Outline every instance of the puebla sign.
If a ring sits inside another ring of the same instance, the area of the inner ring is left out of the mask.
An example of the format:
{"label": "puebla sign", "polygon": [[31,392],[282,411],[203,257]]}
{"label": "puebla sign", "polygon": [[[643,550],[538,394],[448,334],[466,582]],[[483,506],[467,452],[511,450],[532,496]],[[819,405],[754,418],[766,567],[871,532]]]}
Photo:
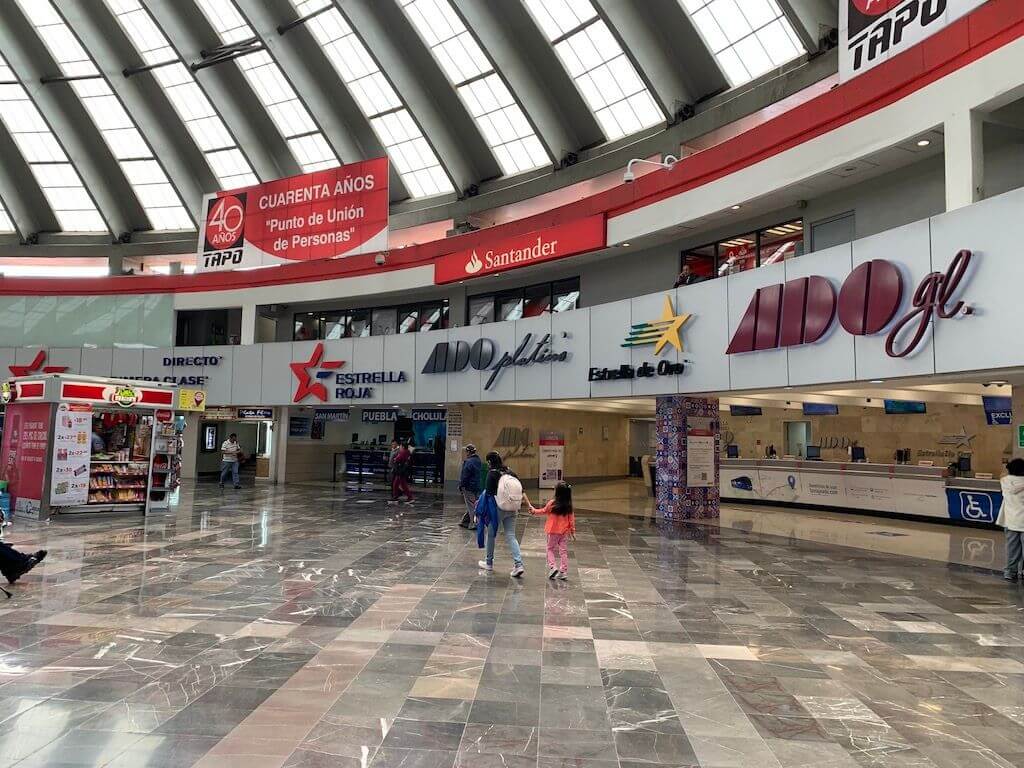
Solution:
{"label": "puebla sign", "polygon": [[837,296],[833,283],[822,276],[811,276],[760,288],[756,290],[727,348],[727,355],[810,344],[821,340],[830,329],[837,314],[844,330],[855,336],[873,335],[888,329],[885,348],[889,357],[900,358],[911,355],[924,338],[933,319],[950,319],[959,315],[973,315],[973,308],[961,300],[953,301],[973,258],[970,250],[958,252],[945,273],[933,272],[924,277],[913,293],[910,310],[890,326],[902,304],[904,292],[903,276],[895,265],[883,259],[875,259],[859,265],[844,281]]}
{"label": "puebla sign", "polygon": [[538,263],[554,260],[602,248],[606,245],[605,221],[603,216],[591,216],[542,230],[485,243],[471,249],[462,250],[442,257],[435,262],[434,284],[444,284],[501,272]]}
{"label": "puebla sign", "polygon": [[374,252],[387,248],[389,204],[389,167],[387,158],[378,158],[205,196],[201,208],[204,218],[200,228],[196,271],[221,271]]}

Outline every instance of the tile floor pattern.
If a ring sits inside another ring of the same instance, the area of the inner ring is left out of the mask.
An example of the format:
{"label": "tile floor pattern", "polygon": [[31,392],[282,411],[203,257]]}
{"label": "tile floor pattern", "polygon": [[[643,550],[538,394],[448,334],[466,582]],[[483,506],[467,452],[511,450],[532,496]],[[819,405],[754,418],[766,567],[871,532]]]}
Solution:
{"label": "tile floor pattern", "polygon": [[320,485],[219,493],[213,487],[185,488],[179,509],[149,517],[63,518],[40,530],[19,524],[11,541],[29,548],[49,546],[50,560],[16,587],[16,598],[0,604],[0,767],[215,768],[493,768],[719,768],[892,766],[922,768],[1024,766],[1024,588],[1007,587],[994,575],[957,566],[711,527],[655,524],[642,518],[581,513],[568,583],[545,580],[541,519],[519,520],[528,571],[521,583],[507,577],[508,557],[499,543],[499,571],[480,574],[475,541],[455,525],[459,509],[434,497],[409,508],[384,507],[381,496]]}

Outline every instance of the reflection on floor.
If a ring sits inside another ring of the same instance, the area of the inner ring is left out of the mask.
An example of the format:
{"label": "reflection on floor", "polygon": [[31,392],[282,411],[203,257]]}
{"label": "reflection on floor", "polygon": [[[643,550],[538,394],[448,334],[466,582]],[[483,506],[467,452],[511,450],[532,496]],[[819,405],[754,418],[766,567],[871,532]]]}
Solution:
{"label": "reflection on floor", "polygon": [[[720,519],[710,522],[716,527],[774,535],[788,539],[864,549],[1002,571],[1005,564],[1004,534],[999,530],[815,510],[790,510],[778,507],[727,503],[722,505]],[[573,490],[575,503],[580,507],[590,510],[650,517],[654,515],[653,501],[641,480],[629,479],[576,485]]]}
{"label": "reflection on floor", "polygon": [[906,766],[933,768],[1024,765],[1024,590],[980,571],[929,561],[706,525],[672,525],[618,515],[581,513],[568,583],[545,579],[542,519],[519,518],[527,575],[515,581],[502,541],[494,574],[480,572],[474,535],[455,527],[461,505],[432,495],[411,507],[388,507],[379,493],[347,493],[339,487],[309,485],[221,492],[207,486],[184,489],[178,509],[145,520],[122,516],[59,519],[40,529],[18,523],[10,540],[23,549],[50,548],[47,562],[15,586],[15,598],[0,605],[0,767],[321,768],[636,768],[696,766],[711,768]]}

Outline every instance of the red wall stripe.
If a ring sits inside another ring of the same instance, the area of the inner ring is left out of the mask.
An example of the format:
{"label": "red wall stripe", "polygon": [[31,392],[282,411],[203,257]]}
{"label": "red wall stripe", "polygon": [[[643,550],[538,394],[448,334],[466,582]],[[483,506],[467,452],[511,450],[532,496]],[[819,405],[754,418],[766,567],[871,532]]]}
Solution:
{"label": "red wall stripe", "polygon": [[785,151],[892,104],[1024,35],[1024,4],[1018,0],[991,0],[985,5],[892,60],[734,138],[683,159],[672,171],[645,175],[636,180],[543,213],[471,233],[390,251],[385,267],[375,266],[372,254],[327,261],[309,262],[250,272],[211,273],[189,276],[139,276],[84,279],[24,278],[0,278],[0,295],[93,295],[225,291],[353,277],[430,264],[439,256],[479,246],[485,242],[529,232],[595,214],[618,215],[701,186]]}

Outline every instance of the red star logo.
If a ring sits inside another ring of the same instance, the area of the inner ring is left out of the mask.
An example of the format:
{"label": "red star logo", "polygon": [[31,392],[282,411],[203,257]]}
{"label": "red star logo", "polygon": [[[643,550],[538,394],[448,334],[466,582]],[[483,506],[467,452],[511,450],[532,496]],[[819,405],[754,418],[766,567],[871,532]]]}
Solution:
{"label": "red star logo", "polygon": [[54,373],[63,373],[68,370],[68,366],[42,366],[46,358],[46,354],[45,350],[40,350],[30,365],[10,365],[9,369],[12,375],[16,377],[30,376],[35,373],[40,372],[49,374]]}
{"label": "red star logo", "polygon": [[[293,362],[288,364],[299,382],[292,402],[298,403],[310,395],[317,397],[321,402],[326,402],[328,393],[326,387],[319,379],[330,378],[332,372],[344,366],[344,361],[323,361],[324,347],[322,342],[317,344],[310,359],[305,362]],[[317,371],[314,377],[310,377],[309,370],[319,368],[325,369]]]}

